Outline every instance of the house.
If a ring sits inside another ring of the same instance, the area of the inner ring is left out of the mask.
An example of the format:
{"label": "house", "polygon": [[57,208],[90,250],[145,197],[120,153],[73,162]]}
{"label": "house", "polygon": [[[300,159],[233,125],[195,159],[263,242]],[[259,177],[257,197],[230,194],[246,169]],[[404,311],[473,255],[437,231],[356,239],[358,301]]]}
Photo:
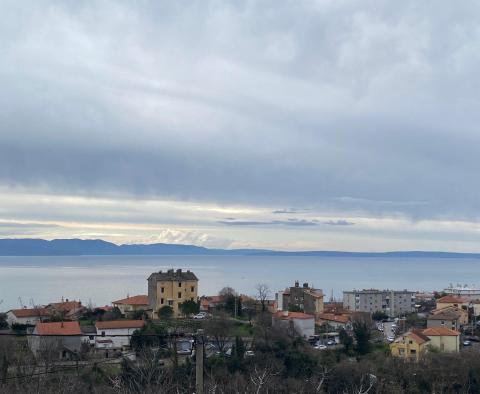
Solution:
{"label": "house", "polygon": [[427,347],[430,342],[430,338],[423,334],[421,330],[412,330],[397,338],[394,342],[390,344],[390,348],[392,356],[407,359],[414,359],[418,361],[427,351]]}
{"label": "house", "polygon": [[470,301],[466,298],[461,297],[453,295],[447,295],[436,300],[436,309],[443,309],[449,307],[454,307],[463,308],[461,307],[468,308],[469,302]]}
{"label": "house", "polygon": [[80,350],[81,344],[82,332],[78,322],[52,322],[48,323],[38,322],[33,330],[32,335],[28,337],[28,342],[31,350],[36,357],[54,359],[76,359]]}
{"label": "house", "polygon": [[69,301],[67,298],[64,302],[62,298],[62,301],[58,303],[52,303],[46,306],[46,310],[47,308],[53,316],[57,316],[63,318],[63,319],[76,320],[86,311],[86,308],[82,305],[81,301]]}
{"label": "house", "polygon": [[351,328],[351,315],[346,313],[324,313],[317,315],[316,323],[320,326],[328,326],[335,329],[347,329]]}
{"label": "house", "polygon": [[408,313],[415,312],[415,292],[404,290],[387,290],[366,289],[362,290],[343,291],[343,303],[344,309],[356,312],[370,312],[368,313],[382,312],[391,317],[403,315]]}
{"label": "house", "polygon": [[427,318],[427,328],[440,327],[446,327],[453,330],[458,330],[464,325],[468,324],[468,313],[466,310],[460,309],[456,307],[445,307],[447,308],[433,310]]}
{"label": "house", "polygon": [[149,304],[148,295],[136,295],[112,302],[113,306],[118,308],[123,315],[128,315],[136,311],[147,311],[151,310]]}
{"label": "house", "polygon": [[422,331],[423,334],[427,336],[430,340],[429,345],[433,346],[443,352],[459,352],[460,334],[458,331],[449,329],[445,327],[431,327],[433,328],[428,328]]}
{"label": "house", "polygon": [[45,308],[33,308],[29,309],[25,308],[23,309],[19,309],[9,310],[7,313],[7,321],[10,326],[14,324],[29,325],[33,326],[34,325],[49,318],[50,316],[50,311]]}
{"label": "house", "polygon": [[188,270],[184,272],[180,269],[175,270],[171,269],[165,272],[161,272],[152,273],[148,279],[148,295],[149,305],[153,312],[153,317],[158,317],[158,310],[165,306],[170,306],[173,310],[175,316],[180,316],[180,312],[179,305],[188,300],[193,301],[197,301],[198,279],[194,273]]}
{"label": "house", "polygon": [[222,298],[219,296],[202,296],[200,299],[200,311],[211,313],[222,303]]}
{"label": "house", "polygon": [[293,287],[287,288],[282,295],[282,301],[276,303],[282,305],[282,309],[285,311],[292,310],[299,310],[311,315],[316,315],[324,312],[324,304],[323,300],[324,296],[322,290],[309,287],[308,283],[304,283],[301,288],[298,281],[296,281]]}
{"label": "house", "polygon": [[119,320],[115,321],[97,321],[95,325],[97,333],[95,344],[95,349],[123,349],[129,347],[131,336],[135,331],[140,329],[145,325],[145,321],[141,320]]}
{"label": "house", "polygon": [[286,331],[289,335],[294,336],[300,336],[306,338],[313,336],[315,332],[315,316],[300,312],[278,311],[272,315],[272,326]]}

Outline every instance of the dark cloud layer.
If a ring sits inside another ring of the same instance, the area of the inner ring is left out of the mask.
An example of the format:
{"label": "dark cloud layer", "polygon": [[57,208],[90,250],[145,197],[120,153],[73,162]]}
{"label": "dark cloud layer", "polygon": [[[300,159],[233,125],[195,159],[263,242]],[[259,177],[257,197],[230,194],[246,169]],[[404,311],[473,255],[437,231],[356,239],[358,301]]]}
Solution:
{"label": "dark cloud layer", "polygon": [[[335,212],[363,211],[373,215],[405,215],[415,218],[477,219],[480,188],[478,177],[480,140],[478,102],[480,56],[479,4],[470,0],[457,4],[409,1],[392,3],[364,2],[207,2],[77,3],[4,2],[0,25],[0,184],[64,193],[152,197],[271,206],[305,206]],[[302,220],[270,222],[288,225],[313,225]],[[274,213],[299,214],[297,210],[279,210]],[[230,225],[240,225],[241,221],[223,221]]]}

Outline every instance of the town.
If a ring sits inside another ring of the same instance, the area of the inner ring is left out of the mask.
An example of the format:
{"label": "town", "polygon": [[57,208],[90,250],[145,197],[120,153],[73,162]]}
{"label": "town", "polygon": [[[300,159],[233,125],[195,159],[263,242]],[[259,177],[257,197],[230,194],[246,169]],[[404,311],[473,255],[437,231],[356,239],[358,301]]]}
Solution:
{"label": "town", "polygon": [[[220,386],[225,378],[216,376],[219,369],[228,375],[247,371],[250,364],[258,362],[262,367],[249,372],[249,388],[260,393],[278,381],[283,362],[288,377],[303,381],[315,378],[315,390],[301,392],[362,392],[369,387],[381,392],[382,382],[377,372],[362,372],[353,384],[353,391],[344,387],[349,380],[334,378],[340,372],[342,363],[361,363],[376,355],[405,368],[415,368],[443,355],[467,360],[478,356],[480,349],[480,319],[480,290],[458,285],[432,292],[389,289],[343,290],[343,300],[327,299],[322,289],[314,288],[306,282],[294,281],[290,287],[275,292],[263,283],[256,284],[254,295],[239,294],[227,286],[214,295],[199,295],[200,279],[191,270],[171,269],[152,273],[146,281],[146,294],[131,295],[104,306],[84,305],[81,300],[61,299],[45,305],[9,310],[0,314],[0,384],[11,391],[24,385],[26,380],[48,383],[53,373],[67,378],[89,371],[115,391],[128,392],[142,392],[154,382],[164,388],[164,392],[182,387],[183,392],[202,392],[213,385]],[[169,370],[180,371],[186,374],[180,383],[165,374]],[[143,375],[147,370],[154,374],[146,382]],[[284,346],[284,354],[278,357],[278,346]]]}

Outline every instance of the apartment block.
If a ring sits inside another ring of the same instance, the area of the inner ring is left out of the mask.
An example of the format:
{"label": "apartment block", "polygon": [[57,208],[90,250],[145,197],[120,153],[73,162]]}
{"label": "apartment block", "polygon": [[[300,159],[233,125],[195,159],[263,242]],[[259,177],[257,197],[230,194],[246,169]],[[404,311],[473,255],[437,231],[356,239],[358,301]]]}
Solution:
{"label": "apartment block", "polygon": [[416,311],[415,310],[415,292],[406,290],[388,290],[366,289],[362,290],[343,291],[343,307],[348,310],[359,312],[367,312],[371,313],[378,312],[383,312],[391,317],[397,316]]}

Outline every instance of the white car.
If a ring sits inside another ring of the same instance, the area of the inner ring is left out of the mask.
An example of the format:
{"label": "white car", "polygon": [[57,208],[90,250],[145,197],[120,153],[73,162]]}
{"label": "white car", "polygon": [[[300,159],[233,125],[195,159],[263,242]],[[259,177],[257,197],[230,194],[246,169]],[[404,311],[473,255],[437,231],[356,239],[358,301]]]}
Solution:
{"label": "white car", "polygon": [[387,339],[388,342],[394,342],[395,341],[395,337],[393,336],[388,336]]}
{"label": "white car", "polygon": [[198,314],[193,316],[193,319],[204,319],[206,318],[206,314],[202,314],[200,313]]}
{"label": "white car", "polygon": [[319,350],[323,350],[327,349],[327,346],[323,345],[324,344],[320,344],[315,346],[314,345],[314,349]]}

